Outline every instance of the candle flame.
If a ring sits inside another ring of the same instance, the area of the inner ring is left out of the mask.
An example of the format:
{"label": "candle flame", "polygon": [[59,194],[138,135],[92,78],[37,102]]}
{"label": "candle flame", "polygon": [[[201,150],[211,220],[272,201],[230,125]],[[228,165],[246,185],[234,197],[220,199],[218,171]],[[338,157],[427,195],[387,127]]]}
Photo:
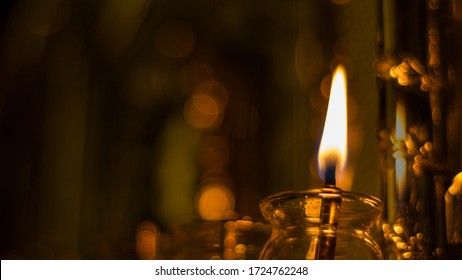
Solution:
{"label": "candle flame", "polygon": [[339,65],[334,72],[326,117],[318,155],[318,166],[321,178],[323,178],[328,167],[335,167],[337,174],[342,175],[345,166],[347,154],[347,96],[346,69],[341,65]]}

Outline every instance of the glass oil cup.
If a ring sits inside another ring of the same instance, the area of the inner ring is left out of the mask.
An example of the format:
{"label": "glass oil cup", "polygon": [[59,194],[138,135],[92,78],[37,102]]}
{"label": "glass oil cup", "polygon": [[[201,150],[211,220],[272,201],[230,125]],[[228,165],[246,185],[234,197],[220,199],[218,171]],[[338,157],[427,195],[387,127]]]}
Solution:
{"label": "glass oil cup", "polygon": [[[260,204],[260,209],[264,217],[272,226],[272,233],[260,255],[260,259],[315,259],[320,237],[320,229],[319,216],[313,215],[316,208],[321,204],[320,197],[323,189],[316,189],[307,191],[292,191],[275,194],[263,200]],[[361,259],[383,259],[382,254],[379,246],[375,238],[378,218],[382,210],[382,203],[374,197],[352,192],[341,192],[340,213],[338,219],[338,225],[336,229],[336,238],[334,259],[350,260]]]}

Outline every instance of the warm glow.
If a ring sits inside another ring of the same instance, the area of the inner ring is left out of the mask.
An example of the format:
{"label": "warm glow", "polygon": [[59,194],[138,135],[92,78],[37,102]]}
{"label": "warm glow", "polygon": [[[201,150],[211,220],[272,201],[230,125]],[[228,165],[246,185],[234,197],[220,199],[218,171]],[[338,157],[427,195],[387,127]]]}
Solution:
{"label": "warm glow", "polygon": [[202,188],[198,195],[197,204],[197,209],[202,219],[207,220],[220,220],[225,219],[227,214],[234,209],[234,195],[222,182],[216,181],[208,184]]}
{"label": "warm glow", "polygon": [[157,240],[159,233],[157,226],[153,222],[149,221],[143,221],[137,226],[136,243],[136,252],[139,259],[143,259],[147,260],[156,258],[156,254]]}
{"label": "warm glow", "polygon": [[184,115],[187,122],[193,127],[201,129],[210,129],[215,128],[220,125],[223,119],[224,110],[228,100],[228,94],[226,88],[219,82],[209,80],[211,81],[205,81],[197,85],[194,90],[193,94],[185,104],[184,109]]}
{"label": "warm glow", "polygon": [[462,195],[462,172],[459,172],[454,178],[451,186],[449,187],[448,192],[450,194],[455,196],[456,195]]}
{"label": "warm glow", "polygon": [[396,138],[394,158],[395,158],[396,186],[398,194],[399,199],[404,199],[404,192],[406,187],[407,175],[406,171],[407,167],[407,160],[405,154],[406,123],[406,113],[404,105],[402,102],[398,102],[396,112]]}
{"label": "warm glow", "polygon": [[334,73],[326,117],[318,155],[318,167],[320,172],[321,178],[324,178],[326,167],[334,165],[337,171],[337,179],[341,175],[346,163],[347,151],[347,111],[346,90],[347,86],[346,79],[346,72],[343,66],[339,65]]}
{"label": "warm glow", "polygon": [[186,103],[184,109],[184,115],[187,122],[193,127],[201,129],[212,128],[218,125],[221,121],[220,114],[222,110],[222,106],[217,99],[210,95],[204,94],[198,94],[192,96]]}

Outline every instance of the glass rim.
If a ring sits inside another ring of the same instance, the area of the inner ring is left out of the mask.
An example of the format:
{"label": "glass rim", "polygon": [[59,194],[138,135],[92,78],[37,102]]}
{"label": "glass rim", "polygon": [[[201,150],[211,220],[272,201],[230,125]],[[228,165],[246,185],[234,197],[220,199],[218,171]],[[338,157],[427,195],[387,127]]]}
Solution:
{"label": "glass rim", "polygon": [[[309,195],[313,195],[321,193],[323,188],[313,188],[315,189],[299,190],[292,190],[279,192],[268,196],[262,199],[259,204],[259,208],[261,209],[267,205],[271,203],[292,197],[292,198],[296,197],[300,197]],[[346,191],[341,190],[340,194],[343,200],[348,199],[358,200],[363,202],[381,211],[383,210],[383,202],[378,198],[374,196],[361,193],[358,192]]]}

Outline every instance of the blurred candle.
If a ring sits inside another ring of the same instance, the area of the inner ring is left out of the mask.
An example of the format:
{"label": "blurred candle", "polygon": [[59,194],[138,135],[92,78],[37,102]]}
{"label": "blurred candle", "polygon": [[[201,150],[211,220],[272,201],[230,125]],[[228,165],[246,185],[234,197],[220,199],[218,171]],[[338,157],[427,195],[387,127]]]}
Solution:
{"label": "blurred candle", "polygon": [[406,155],[406,148],[405,144],[406,132],[406,110],[402,101],[397,103],[396,118],[396,137],[394,159],[395,157],[396,187],[399,201],[402,202],[404,199],[406,191],[407,176],[406,171],[407,162]]}

